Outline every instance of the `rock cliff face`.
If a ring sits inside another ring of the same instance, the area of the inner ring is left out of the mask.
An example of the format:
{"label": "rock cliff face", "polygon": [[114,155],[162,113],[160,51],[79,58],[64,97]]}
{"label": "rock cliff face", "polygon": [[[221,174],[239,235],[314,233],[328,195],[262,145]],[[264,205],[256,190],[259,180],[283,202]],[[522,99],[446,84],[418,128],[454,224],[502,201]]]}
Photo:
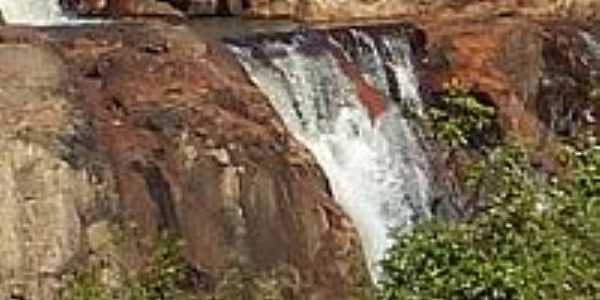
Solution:
{"label": "rock cliff face", "polygon": [[[251,299],[360,299],[370,288],[359,239],[351,222],[333,201],[328,184],[314,158],[290,134],[268,102],[221,43],[202,39],[184,25],[176,26],[149,22],[139,25],[107,24],[72,28],[32,29],[1,27],[0,34],[0,211],[3,223],[0,229],[0,299],[57,299],[67,274],[93,256],[104,256],[115,265],[115,272],[142,270],[162,230],[178,233],[185,241],[184,252],[193,272],[195,290],[209,295],[226,288]],[[583,133],[600,136],[600,105],[598,88],[600,64],[600,32],[596,23],[545,20],[511,16],[467,19],[460,14],[453,19],[415,18],[412,40],[420,59],[415,62],[425,101],[444,90],[444,83],[457,79],[483,95],[497,108],[502,132],[540,148],[541,154],[549,153],[556,138],[577,136]],[[311,19],[370,17],[369,13],[396,15],[389,1],[362,3],[346,2],[264,3],[250,2],[252,14],[288,14]],[[459,159],[452,157],[438,158],[436,175],[452,168]],[[117,13],[129,11],[128,1],[110,1]],[[568,3],[574,12],[583,7],[597,5],[594,0]],[[532,12],[558,13],[561,1]],[[106,2],[97,1],[86,10],[106,10]],[[552,170],[551,154],[539,163]],[[502,12],[510,13],[516,4],[505,2],[508,8]],[[345,6],[365,7],[346,12]],[[460,5],[445,6],[450,13]],[[482,1],[481,11],[490,11]],[[178,9],[184,4],[173,2]]]}
{"label": "rock cliff face", "polygon": [[[56,294],[70,268],[84,261],[88,253],[113,256],[121,254],[119,269],[134,270],[142,268],[160,230],[178,232],[186,242],[185,252],[195,273],[198,292],[211,293],[236,276],[262,282],[244,280],[226,288],[263,300],[267,293],[286,299],[353,299],[369,287],[359,243],[351,223],[334,203],[320,170],[306,150],[291,138],[263,96],[249,83],[239,68],[219,45],[206,44],[185,28],[163,26],[121,27],[114,25],[111,31],[93,28],[88,29],[39,31],[2,29],[0,52],[2,87],[0,91],[0,205],[4,221],[0,235],[0,298],[57,299]],[[103,251],[105,241],[111,241],[120,251]]]}
{"label": "rock cliff face", "polygon": [[[541,170],[550,174],[560,173],[558,142],[568,140],[583,144],[587,138],[600,136],[600,103],[597,99],[599,61],[598,42],[600,36],[595,29],[597,23],[548,20],[534,20],[517,17],[499,17],[478,21],[459,18],[447,21],[431,20],[422,20],[420,24],[426,33],[428,55],[421,65],[421,83],[429,101],[436,101],[438,95],[446,90],[446,84],[453,81],[459,82],[496,109],[498,124],[502,135],[510,141],[516,141],[536,150],[536,163]],[[460,151],[447,150],[446,154],[432,156],[438,175],[445,176],[442,180],[458,185],[465,180],[462,169],[477,157]],[[472,213],[478,204],[467,201],[460,204],[464,213]]]}
{"label": "rock cliff face", "polygon": [[290,17],[303,20],[334,21],[345,21],[355,19],[374,19],[391,18],[407,16],[423,16],[434,15],[438,18],[445,17],[455,17],[459,15],[473,16],[506,15],[555,16],[585,18],[597,17],[600,11],[600,1],[594,0],[487,0],[483,1],[465,0],[427,0],[423,1],[403,0],[170,0],[166,1],[148,0],[115,0],[111,1],[95,0],[61,0],[66,4],[80,13],[85,14],[142,15],[168,14],[211,15],[245,14],[257,17]]}
{"label": "rock cliff face", "polygon": [[0,92],[0,158],[0,212],[3,217],[3,225],[0,231],[0,267],[0,294],[2,298],[35,296],[51,299],[68,262],[78,254],[82,242],[83,226],[78,210],[89,205],[95,200],[101,185],[94,186],[92,175],[82,169],[73,167],[66,158],[69,152],[60,141],[74,135],[77,116],[73,115],[64,85],[65,81],[65,66],[56,54],[47,47],[22,44],[1,44],[0,56],[2,88]]}
{"label": "rock cliff face", "polygon": [[[571,137],[584,128],[597,128],[598,102],[592,99],[597,86],[598,66],[598,35],[594,28],[594,22],[532,21],[527,19],[498,17],[484,22],[470,22],[467,26],[461,20],[422,23],[430,42],[428,48],[429,56],[423,65],[422,80],[432,94],[441,91],[444,84],[454,79],[483,94],[498,110],[501,125],[506,133],[523,142],[535,145],[550,144],[557,134]],[[574,106],[569,109],[565,102],[571,102]]]}

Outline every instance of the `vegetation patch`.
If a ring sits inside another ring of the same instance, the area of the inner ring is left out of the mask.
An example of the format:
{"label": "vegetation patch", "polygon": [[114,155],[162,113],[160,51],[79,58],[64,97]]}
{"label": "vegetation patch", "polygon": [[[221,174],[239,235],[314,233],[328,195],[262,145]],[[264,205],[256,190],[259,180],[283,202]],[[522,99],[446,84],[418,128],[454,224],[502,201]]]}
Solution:
{"label": "vegetation patch", "polygon": [[92,264],[77,272],[62,293],[62,299],[67,300],[184,300],[201,299],[193,296],[193,283],[188,282],[198,274],[188,265],[180,253],[181,243],[170,236],[166,235],[159,242],[151,258],[148,268],[139,274],[126,278],[117,284],[111,284],[119,279],[106,277],[115,275],[107,271],[102,262]]}
{"label": "vegetation patch", "polygon": [[583,150],[568,149],[567,153],[571,171],[564,179],[549,178],[537,172],[528,159],[528,153],[519,147],[505,146],[497,148],[483,161],[472,166],[468,186],[486,198],[487,208],[484,213],[466,222],[424,224],[408,235],[398,236],[395,244],[383,262],[384,276],[381,282],[381,300],[410,300],[527,299],[600,299],[600,193],[600,146],[593,145]]}
{"label": "vegetation patch", "polygon": [[496,111],[494,107],[483,102],[482,96],[478,95],[457,80],[453,80],[446,84],[443,92],[432,100],[426,111],[425,119],[431,130],[435,139],[453,147],[479,148],[482,146],[494,144],[498,142],[500,134],[495,122],[496,118]]}

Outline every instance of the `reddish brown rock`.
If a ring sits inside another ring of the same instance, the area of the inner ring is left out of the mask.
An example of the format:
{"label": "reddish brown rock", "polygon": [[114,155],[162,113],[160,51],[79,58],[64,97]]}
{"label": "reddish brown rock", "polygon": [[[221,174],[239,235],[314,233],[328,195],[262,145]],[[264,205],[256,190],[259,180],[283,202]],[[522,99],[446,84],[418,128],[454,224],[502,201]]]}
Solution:
{"label": "reddish brown rock", "polygon": [[402,0],[240,0],[168,0],[164,1],[154,0],[61,0],[82,14],[103,14],[110,13],[117,16],[135,16],[174,14],[175,8],[181,13],[194,16],[199,15],[235,15],[244,14],[255,17],[272,18],[279,18],[284,17],[302,20],[317,21],[332,21],[336,22],[354,20],[395,19],[402,17],[413,17],[434,16],[438,18],[454,18],[458,16],[469,17],[485,17],[502,15],[552,16],[582,18],[591,18],[598,17],[600,13],[600,1],[596,0],[475,0],[428,0],[424,1]]}
{"label": "reddish brown rock", "polygon": [[432,33],[427,37],[430,41],[429,52],[433,55],[429,59],[428,81],[432,84],[431,88],[441,92],[444,88],[444,84],[457,80],[472,90],[484,93],[499,111],[501,123],[507,131],[512,133],[522,141],[538,141],[541,137],[541,125],[534,113],[526,109],[527,103],[536,99],[539,79],[542,74],[540,68],[544,62],[542,55],[542,41],[538,34],[542,28],[536,23],[520,19],[498,18],[487,22],[458,21],[425,23],[426,31]]}
{"label": "reddish brown rock", "polygon": [[594,0],[489,0],[480,1],[476,0],[428,0],[424,1],[402,0],[348,0],[344,1],[336,0],[259,0],[250,2],[250,14],[259,16],[270,17],[286,16],[304,20],[323,21],[341,21],[365,19],[386,19],[402,17],[431,16],[438,18],[453,18],[460,15],[465,16],[487,16],[511,14],[537,16],[563,16],[582,18],[597,17],[600,12],[600,1]]}
{"label": "reddish brown rock", "polygon": [[[422,25],[427,33],[429,56],[426,61],[422,79],[431,91],[440,92],[444,90],[444,84],[454,81],[459,81],[474,91],[480,93],[498,109],[501,124],[508,135],[527,144],[541,145],[557,132],[555,121],[550,121],[552,115],[571,115],[564,110],[566,98],[571,98],[567,101],[586,103],[578,106],[576,115],[581,121],[567,122],[572,125],[583,123],[583,111],[594,112],[589,106],[593,104],[588,95],[594,87],[598,68],[598,55],[587,45],[582,36],[587,27],[579,23],[558,23],[551,21],[498,17],[490,20],[482,21],[467,19],[448,21],[421,20]],[[552,108],[563,107],[562,113],[551,113]],[[554,84],[566,80],[570,83]],[[570,132],[579,131],[571,128]]]}
{"label": "reddish brown rock", "polygon": [[[72,88],[77,94],[77,103],[86,113],[93,129],[93,139],[99,154],[106,158],[114,174],[121,217],[131,223],[140,243],[131,247],[142,253],[153,247],[146,237],[156,237],[161,230],[179,232],[186,242],[186,252],[191,263],[202,275],[207,292],[218,287],[222,279],[235,273],[280,283],[273,286],[288,299],[308,299],[319,294],[329,295],[329,299],[349,299],[365,288],[364,283],[368,282],[356,233],[345,216],[334,204],[321,171],[306,150],[290,137],[266,99],[246,78],[240,67],[221,45],[205,43],[185,28],[150,25],[143,27],[116,27],[113,33],[82,29],[74,33],[57,32],[49,34],[53,44],[70,67]],[[293,280],[284,284],[278,272],[288,274]],[[134,266],[144,262],[136,256],[127,259]]]}

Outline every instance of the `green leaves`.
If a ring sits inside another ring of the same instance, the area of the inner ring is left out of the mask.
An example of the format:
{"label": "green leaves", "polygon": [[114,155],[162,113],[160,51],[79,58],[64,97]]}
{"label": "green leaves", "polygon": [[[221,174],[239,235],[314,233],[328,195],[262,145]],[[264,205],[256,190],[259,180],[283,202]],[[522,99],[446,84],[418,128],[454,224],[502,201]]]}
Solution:
{"label": "green leaves", "polygon": [[493,107],[482,104],[471,91],[461,86],[457,81],[446,86],[446,92],[435,102],[428,108],[426,116],[431,126],[433,132],[436,139],[444,142],[452,147],[459,147],[474,146],[475,142],[483,136],[488,135],[493,127],[496,113]]}
{"label": "green leaves", "polygon": [[103,277],[103,268],[93,265],[77,274],[62,293],[62,299],[69,300],[179,300],[192,299],[189,294],[182,287],[188,274],[189,268],[184,259],[180,254],[181,245],[173,238],[165,234],[154,252],[148,268],[142,273],[127,279],[117,288],[108,286]]}
{"label": "green leaves", "polygon": [[420,225],[411,235],[396,236],[396,243],[382,263],[384,274],[381,296],[382,300],[429,299],[459,300],[480,299],[506,300],[521,299],[600,299],[600,208],[598,176],[600,152],[598,146],[572,153],[573,165],[570,180],[559,181],[549,181],[539,175],[530,165],[525,152],[517,147],[500,147],[492,152],[485,161],[473,166],[469,179],[470,188],[477,190],[489,206],[486,211],[476,218],[464,223],[436,223]]}

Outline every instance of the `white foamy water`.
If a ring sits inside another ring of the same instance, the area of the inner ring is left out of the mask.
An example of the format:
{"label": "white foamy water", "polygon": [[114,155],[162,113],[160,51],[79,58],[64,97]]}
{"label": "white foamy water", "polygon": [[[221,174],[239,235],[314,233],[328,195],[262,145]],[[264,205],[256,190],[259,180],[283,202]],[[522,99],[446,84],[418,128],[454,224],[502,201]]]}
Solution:
{"label": "white foamy water", "polygon": [[[267,96],[294,136],[306,145],[313,154],[326,174],[337,202],[352,219],[359,232],[372,276],[377,280],[379,271],[378,262],[384,257],[386,249],[391,246],[390,234],[395,230],[409,230],[417,221],[430,217],[429,203],[431,184],[428,176],[429,168],[424,152],[415,133],[408,120],[403,117],[398,106],[390,99],[397,97],[409,105],[420,106],[417,83],[410,61],[410,47],[402,36],[376,35],[356,29],[342,33],[347,39],[321,32],[298,33],[288,40],[264,39],[231,47],[254,82]],[[346,74],[332,51],[341,52],[348,62],[358,66],[364,79],[386,96],[386,112],[374,122],[360,100],[354,83]]]}
{"label": "white foamy water", "polygon": [[600,57],[600,42],[598,42],[594,36],[588,32],[584,31],[580,31],[579,33],[586,43],[589,49],[595,57]]}
{"label": "white foamy water", "polygon": [[46,25],[53,25],[68,22],[68,20],[63,14],[57,0],[0,0],[0,9],[5,19],[8,24]]}

